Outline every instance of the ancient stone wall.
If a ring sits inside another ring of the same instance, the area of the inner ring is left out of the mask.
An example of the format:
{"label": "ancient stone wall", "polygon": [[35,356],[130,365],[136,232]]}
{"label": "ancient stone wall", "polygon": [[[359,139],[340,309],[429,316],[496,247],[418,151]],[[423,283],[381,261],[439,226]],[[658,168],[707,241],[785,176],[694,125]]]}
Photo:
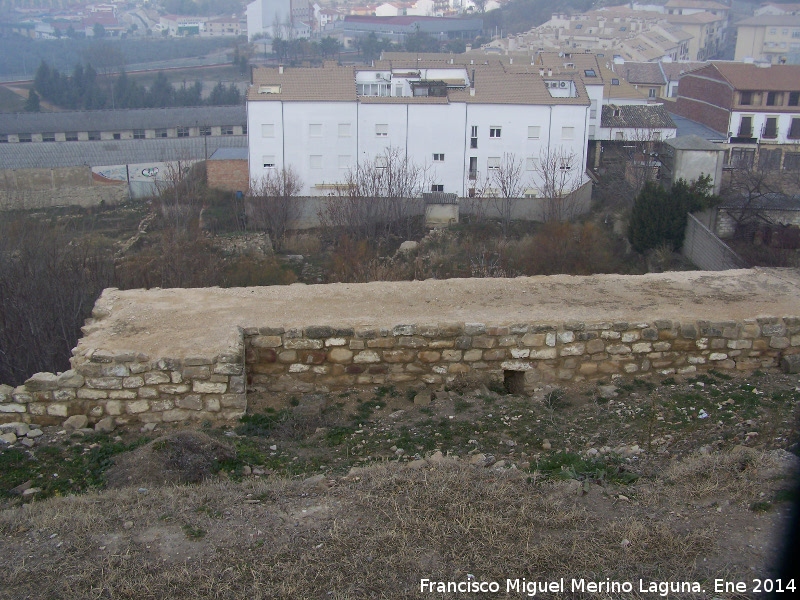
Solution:
{"label": "ancient stone wall", "polygon": [[710,369],[746,371],[777,366],[782,355],[800,352],[800,318],[763,318],[740,321],[702,321],[682,323],[672,321],[536,324],[439,323],[427,325],[403,324],[388,328],[344,328],[317,326],[300,329],[265,328],[245,330],[246,364],[249,389],[272,391],[315,391],[363,385],[423,383],[430,386],[439,386],[461,376],[500,380],[527,391],[541,381],[569,381],[651,373],[684,375]]}

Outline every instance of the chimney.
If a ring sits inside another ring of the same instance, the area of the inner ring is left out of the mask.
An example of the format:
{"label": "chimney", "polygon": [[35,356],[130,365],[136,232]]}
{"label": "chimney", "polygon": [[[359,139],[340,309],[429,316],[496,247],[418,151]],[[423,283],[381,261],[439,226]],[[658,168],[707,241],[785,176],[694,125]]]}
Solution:
{"label": "chimney", "polygon": [[509,64],[512,65],[513,65],[513,57],[510,57],[509,60]]}
{"label": "chimney", "polygon": [[284,72],[284,65],[282,64],[281,63],[278,67],[278,72],[279,74],[283,74]]}
{"label": "chimney", "polygon": [[475,69],[472,70],[472,75],[470,83],[470,96],[475,96]]}

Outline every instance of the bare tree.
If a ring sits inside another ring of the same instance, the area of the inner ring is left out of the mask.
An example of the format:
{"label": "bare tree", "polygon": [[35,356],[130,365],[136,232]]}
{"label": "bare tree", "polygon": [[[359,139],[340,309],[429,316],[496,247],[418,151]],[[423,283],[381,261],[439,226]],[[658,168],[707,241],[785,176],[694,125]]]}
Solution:
{"label": "bare tree", "polygon": [[751,165],[743,165],[729,171],[723,181],[720,193],[724,203],[725,212],[732,218],[735,224],[735,235],[741,234],[744,230],[763,223],[772,224],[772,220],[765,212],[767,198],[772,195],[784,193],[784,183],[781,179],[780,174],[771,169],[766,165],[761,166]]}
{"label": "bare tree", "polygon": [[276,170],[269,170],[261,178],[252,180],[246,204],[246,212],[249,221],[257,228],[265,230],[270,236],[274,249],[279,252],[284,246],[287,231],[302,215],[304,202],[298,196],[304,184],[298,174],[292,167]]}
{"label": "bare tree", "polygon": [[496,190],[492,195],[494,205],[500,218],[502,237],[507,237],[511,221],[514,213],[514,209],[519,199],[523,197],[525,190],[529,187],[529,183],[524,176],[524,160],[516,158],[514,154],[504,153],[498,166],[489,170],[489,185],[492,190]]}
{"label": "bare tree", "polygon": [[341,229],[357,238],[377,238],[391,234],[406,235],[411,231],[413,219],[421,213],[422,204],[421,195],[428,183],[428,169],[413,163],[399,148],[390,147],[372,161],[365,161],[347,171],[342,182],[337,186],[336,190],[323,204],[318,213],[322,227]]}
{"label": "bare tree", "polygon": [[205,178],[205,164],[192,161],[177,160],[164,163],[160,166],[151,167],[154,177],[154,182],[160,214],[166,226],[184,234],[191,229],[196,229],[202,206],[201,197],[202,184]]}
{"label": "bare tree", "polygon": [[575,153],[560,146],[543,149],[534,169],[538,179],[538,187],[544,202],[543,209],[543,219],[547,222],[568,220],[577,214],[579,207],[578,191],[582,185],[582,171],[579,158]]}

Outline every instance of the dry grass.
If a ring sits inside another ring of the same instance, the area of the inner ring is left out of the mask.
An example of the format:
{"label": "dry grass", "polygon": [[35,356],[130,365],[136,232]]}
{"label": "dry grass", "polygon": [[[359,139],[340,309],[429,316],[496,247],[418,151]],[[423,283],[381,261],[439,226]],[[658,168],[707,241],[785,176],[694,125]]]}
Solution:
{"label": "dry grass", "polygon": [[[249,479],[239,483],[218,481],[189,486],[164,486],[143,491],[131,488],[32,503],[0,513],[0,550],[4,557],[0,578],[0,598],[331,598],[336,599],[419,598],[419,579],[462,580],[471,574],[484,581],[514,578],[543,580],[584,577],[595,580],[703,580],[720,574],[703,568],[703,557],[714,555],[717,542],[706,527],[685,528],[682,523],[654,518],[634,504],[616,501],[613,490],[597,489],[587,497],[576,496],[570,482],[531,483],[525,475],[471,468],[457,461],[415,470],[392,464],[371,467],[335,481],[331,488],[319,482]],[[755,491],[748,485],[728,484],[731,474],[775,466],[767,456],[755,452],[687,459],[667,469],[665,477],[644,483],[668,506],[679,505],[703,493],[713,481],[719,490],[749,499]],[[500,593],[492,598],[519,597]],[[624,493],[636,496],[635,486]]]}

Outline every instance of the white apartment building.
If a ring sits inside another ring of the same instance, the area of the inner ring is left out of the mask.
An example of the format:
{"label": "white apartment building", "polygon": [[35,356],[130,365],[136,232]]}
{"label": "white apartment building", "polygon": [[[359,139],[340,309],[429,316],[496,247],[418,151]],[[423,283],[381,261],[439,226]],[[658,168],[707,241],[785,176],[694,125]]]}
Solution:
{"label": "white apartment building", "polygon": [[499,167],[507,154],[524,164],[527,197],[540,196],[540,160],[549,153],[563,157],[558,169],[569,173],[574,187],[584,184],[591,101],[580,77],[549,73],[530,64],[528,69],[512,69],[498,61],[487,64],[464,65],[430,61],[380,61],[373,67],[340,66],[330,62],[319,68],[256,68],[247,98],[249,169],[251,179],[259,179],[270,169],[293,168],[300,174],[304,195],[327,195],[341,182],[350,168],[369,163],[380,167],[383,154],[391,147],[418,165],[427,167],[430,190],[469,196]]}

